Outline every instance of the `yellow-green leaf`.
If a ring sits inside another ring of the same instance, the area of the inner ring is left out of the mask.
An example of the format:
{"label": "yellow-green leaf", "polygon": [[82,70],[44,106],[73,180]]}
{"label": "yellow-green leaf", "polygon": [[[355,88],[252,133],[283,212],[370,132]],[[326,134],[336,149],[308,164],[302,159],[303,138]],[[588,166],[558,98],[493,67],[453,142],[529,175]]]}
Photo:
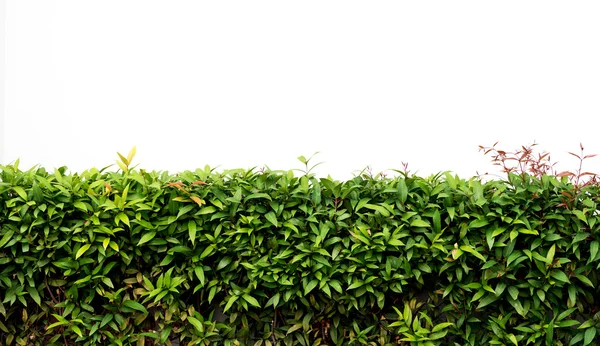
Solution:
{"label": "yellow-green leaf", "polygon": [[91,244],[85,244],[77,251],[75,259],[77,259],[83,255],[91,246]]}
{"label": "yellow-green leaf", "polygon": [[127,160],[129,165],[131,163],[136,153],[136,146],[134,146],[130,151],[128,154]]}
{"label": "yellow-green leaf", "polygon": [[27,201],[27,194],[23,188],[19,186],[14,186],[13,189],[23,200]]}

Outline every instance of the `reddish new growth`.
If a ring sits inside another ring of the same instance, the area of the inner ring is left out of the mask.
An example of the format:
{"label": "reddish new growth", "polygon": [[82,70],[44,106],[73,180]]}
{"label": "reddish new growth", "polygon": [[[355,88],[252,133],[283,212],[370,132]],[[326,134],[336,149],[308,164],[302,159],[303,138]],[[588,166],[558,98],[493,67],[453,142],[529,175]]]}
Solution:
{"label": "reddish new growth", "polygon": [[501,167],[503,173],[507,174],[508,180],[512,183],[510,174],[514,174],[522,176],[528,175],[540,178],[544,175],[548,175],[560,177],[568,177],[570,182],[577,186],[581,187],[592,184],[598,184],[600,181],[596,173],[588,172],[583,172],[583,161],[590,158],[597,156],[596,154],[584,155],[584,146],[580,144],[581,153],[578,155],[569,151],[569,154],[575,156],[579,161],[579,167],[575,172],[565,171],[557,173],[554,167],[558,162],[552,162],[549,153],[545,152],[538,153],[533,148],[538,145],[534,143],[528,146],[524,146],[512,152],[496,149],[497,141],[493,146],[489,147],[479,146],[479,151],[483,151],[484,155],[490,155],[492,159],[493,164]]}
{"label": "reddish new growth", "polygon": [[496,149],[497,141],[493,146],[489,147],[479,146],[479,151],[483,151],[484,155],[490,155],[492,159],[493,164],[501,167],[503,173],[507,175],[508,182],[514,186],[513,178],[515,174],[525,180],[527,175],[535,177],[539,179],[545,175],[560,177],[567,177],[573,185],[572,191],[566,191],[560,192],[567,198],[561,206],[570,207],[574,201],[577,200],[577,196],[583,187],[590,185],[600,185],[600,179],[597,173],[583,171],[583,161],[598,156],[595,154],[584,155],[584,146],[580,144],[580,155],[570,152],[568,153],[579,160],[579,165],[577,171],[564,171],[557,173],[554,167],[557,163],[551,161],[549,153],[545,152],[538,153],[533,150],[537,143],[528,146],[524,146],[512,152]]}

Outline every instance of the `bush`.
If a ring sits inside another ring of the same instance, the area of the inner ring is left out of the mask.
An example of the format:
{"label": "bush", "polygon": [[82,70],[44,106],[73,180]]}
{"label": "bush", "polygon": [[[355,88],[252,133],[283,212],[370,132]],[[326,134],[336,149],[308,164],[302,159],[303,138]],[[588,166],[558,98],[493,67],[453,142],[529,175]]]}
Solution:
{"label": "bush", "polygon": [[[170,344],[175,343],[214,345],[343,345],[366,344],[376,345],[593,344],[599,327],[597,311],[599,254],[598,189],[593,176],[579,172],[559,176],[509,170],[507,180],[461,179],[446,172],[425,178],[409,175],[405,170],[397,177],[361,175],[344,182],[314,177],[307,168],[301,177],[289,172],[234,170],[217,173],[208,167],[175,175],[130,168],[134,150],[126,157],[120,155],[120,172],[93,169],[68,175],[64,166],[51,173],[42,168],[20,171],[17,164],[1,167],[0,209],[0,343],[26,345],[95,345]],[[482,148],[489,153],[500,153],[494,148]]]}

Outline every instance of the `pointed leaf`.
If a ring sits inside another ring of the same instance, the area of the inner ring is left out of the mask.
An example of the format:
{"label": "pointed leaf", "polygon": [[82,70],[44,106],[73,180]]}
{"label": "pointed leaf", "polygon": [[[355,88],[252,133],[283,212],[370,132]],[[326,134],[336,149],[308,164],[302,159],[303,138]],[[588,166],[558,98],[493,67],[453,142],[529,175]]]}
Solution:
{"label": "pointed leaf", "polygon": [[190,242],[191,240],[192,245],[194,245],[196,238],[196,230],[197,232],[196,224],[194,220],[189,220],[188,223],[188,227]]}
{"label": "pointed leaf", "polygon": [[85,244],[78,250],[76,254],[75,259],[77,259],[83,255],[91,246],[91,244]]}
{"label": "pointed leaf", "polygon": [[148,312],[145,307],[141,304],[133,300],[127,300],[123,302],[123,305],[134,310],[136,310],[147,314]]}
{"label": "pointed leaf", "polygon": [[137,245],[139,245],[138,246],[151,240],[155,237],[156,233],[157,232],[146,232],[141,238]]}

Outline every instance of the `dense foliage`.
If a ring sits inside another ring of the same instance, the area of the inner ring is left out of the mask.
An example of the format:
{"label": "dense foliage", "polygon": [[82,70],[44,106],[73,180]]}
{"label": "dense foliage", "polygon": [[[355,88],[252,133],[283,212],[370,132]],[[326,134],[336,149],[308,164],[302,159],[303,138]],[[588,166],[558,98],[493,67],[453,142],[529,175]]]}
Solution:
{"label": "dense foliage", "polygon": [[171,344],[174,340],[193,345],[359,345],[584,345],[595,344],[600,326],[598,292],[600,257],[599,246],[598,185],[576,186],[565,177],[511,174],[508,181],[467,180],[445,173],[425,178],[407,175],[391,178],[362,175],[343,182],[284,172],[237,170],[215,173],[208,168],[172,175],[129,168],[132,156],[121,157],[119,173],[94,169],[78,174],[67,174],[64,167],[50,173],[40,167],[23,172],[15,165],[0,167],[0,345],[116,345]]}

